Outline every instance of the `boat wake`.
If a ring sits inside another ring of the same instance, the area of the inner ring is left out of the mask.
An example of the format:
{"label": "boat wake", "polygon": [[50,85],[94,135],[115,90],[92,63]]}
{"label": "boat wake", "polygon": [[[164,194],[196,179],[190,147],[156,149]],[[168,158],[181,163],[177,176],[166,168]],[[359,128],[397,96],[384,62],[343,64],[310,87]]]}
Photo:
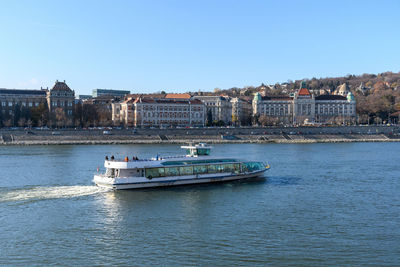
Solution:
{"label": "boat wake", "polygon": [[0,193],[0,202],[25,202],[43,200],[51,199],[74,198],[84,196],[91,195],[103,192],[108,191],[108,189],[102,188],[95,186],[56,186],[52,187],[38,186],[40,187],[22,188]]}

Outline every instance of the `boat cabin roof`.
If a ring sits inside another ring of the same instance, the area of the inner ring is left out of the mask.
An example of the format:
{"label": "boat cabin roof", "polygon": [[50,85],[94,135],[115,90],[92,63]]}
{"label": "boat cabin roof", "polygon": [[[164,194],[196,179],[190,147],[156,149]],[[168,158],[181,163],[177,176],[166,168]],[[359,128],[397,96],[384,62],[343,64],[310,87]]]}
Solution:
{"label": "boat cabin roof", "polygon": [[186,149],[186,156],[189,157],[207,156],[210,155],[210,151],[212,147],[207,145],[206,143],[205,143],[194,144],[196,145],[191,144],[186,146],[181,146],[181,148]]}

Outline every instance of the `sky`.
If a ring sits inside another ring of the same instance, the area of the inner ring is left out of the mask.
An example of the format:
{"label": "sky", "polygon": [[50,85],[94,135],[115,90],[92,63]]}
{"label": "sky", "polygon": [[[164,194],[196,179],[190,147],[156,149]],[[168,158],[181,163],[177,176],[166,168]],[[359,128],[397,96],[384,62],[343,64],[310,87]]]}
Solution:
{"label": "sky", "polygon": [[134,1],[112,0],[108,1],[94,0],[77,1],[73,0],[0,0],[0,88],[35,89],[53,86],[56,80],[66,81],[75,94],[91,94],[93,88],[104,88],[129,90],[133,93],[206,91],[211,91],[215,88],[224,89],[234,87],[257,86],[262,83],[271,84],[306,78],[335,77],[351,74],[378,73],[387,71],[400,72],[400,1],[379,0],[373,1],[342,1],[338,0],[318,1],[286,0],[279,1],[259,0],[196,0],[152,0]]}

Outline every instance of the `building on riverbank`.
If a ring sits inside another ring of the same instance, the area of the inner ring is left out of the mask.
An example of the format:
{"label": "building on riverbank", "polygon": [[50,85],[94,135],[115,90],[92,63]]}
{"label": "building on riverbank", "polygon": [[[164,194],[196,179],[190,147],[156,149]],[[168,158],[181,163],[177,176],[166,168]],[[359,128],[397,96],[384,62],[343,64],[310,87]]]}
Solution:
{"label": "building on riverbank", "polygon": [[65,82],[59,82],[58,79],[52,89],[45,89],[41,88],[40,90],[22,89],[0,89],[0,120],[3,125],[12,126],[25,126],[29,120],[32,120],[32,113],[41,113],[36,117],[41,117],[41,120],[45,120],[43,118],[47,113],[47,109],[51,121],[55,124],[58,122],[62,122],[65,126],[68,121],[72,126],[74,111],[75,93],[68,86]]}
{"label": "building on riverbank", "polygon": [[75,99],[75,92],[69,88],[65,81],[62,82],[57,80],[53,88],[47,91],[46,97],[50,116],[50,121],[58,126],[73,126]]}
{"label": "building on riverbank", "polygon": [[232,123],[232,107],[231,98],[227,96],[195,96],[192,98],[199,100],[203,102],[206,108],[206,114],[210,112],[211,114],[211,122],[220,122],[222,121],[223,123],[228,125]]}
{"label": "building on riverbank", "polygon": [[140,96],[136,98],[129,98],[120,103],[112,103],[112,118],[114,125],[118,125],[122,124],[126,126],[143,127],[155,127],[184,126],[204,126],[205,120],[205,104],[199,100],[182,98],[154,98]]}
{"label": "building on riverbank", "polygon": [[308,90],[304,81],[303,81],[299,90],[292,96],[266,96],[262,97],[259,93],[256,93],[253,100],[253,116],[258,118],[258,123],[266,125],[287,124],[322,123],[336,123],[343,124],[355,122],[356,116],[356,102],[352,93],[348,91],[346,96],[341,95],[345,93],[346,87],[342,86],[336,95],[324,95],[316,96]]}

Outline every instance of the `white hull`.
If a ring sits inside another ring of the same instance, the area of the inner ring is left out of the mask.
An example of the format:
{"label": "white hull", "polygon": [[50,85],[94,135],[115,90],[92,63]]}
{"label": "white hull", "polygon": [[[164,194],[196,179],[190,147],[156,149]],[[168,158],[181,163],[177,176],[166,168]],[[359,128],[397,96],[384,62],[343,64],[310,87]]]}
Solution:
{"label": "white hull", "polygon": [[169,177],[158,178],[148,179],[143,177],[127,178],[108,178],[101,175],[95,175],[93,180],[98,186],[110,188],[119,190],[122,189],[135,189],[144,188],[163,187],[183,185],[190,185],[195,184],[210,183],[231,181],[252,178],[262,176],[267,169],[262,170],[249,173],[239,174],[231,174],[225,173],[209,175],[201,177],[197,177],[193,175],[189,176]]}

